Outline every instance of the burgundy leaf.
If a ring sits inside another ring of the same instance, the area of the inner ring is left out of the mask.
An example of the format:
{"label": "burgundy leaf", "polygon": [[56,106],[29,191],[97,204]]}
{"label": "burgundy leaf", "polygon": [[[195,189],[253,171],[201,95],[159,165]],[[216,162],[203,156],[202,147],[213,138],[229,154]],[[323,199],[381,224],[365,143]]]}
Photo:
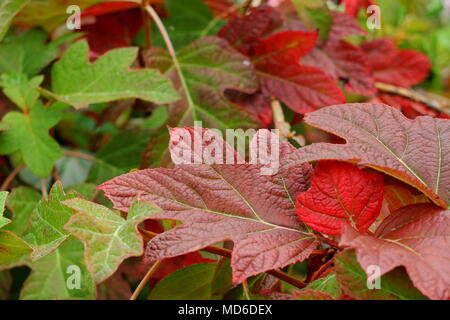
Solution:
{"label": "burgundy leaf", "polygon": [[304,118],[307,123],[343,138],[348,142],[344,144],[338,144],[318,143],[307,146],[296,151],[286,163],[285,167],[309,161],[326,160],[340,160],[359,163],[383,172],[411,185],[425,193],[431,200],[440,206],[447,208],[450,201],[450,138],[450,121],[445,119],[438,119],[427,116],[421,116],[413,120],[407,119],[400,111],[383,104],[367,103],[338,105],[324,108],[309,114]]}
{"label": "burgundy leaf", "polygon": [[409,87],[423,81],[428,75],[431,69],[431,61],[423,54],[409,49],[399,50],[393,44],[392,40],[386,39],[377,39],[362,44],[362,48],[367,54],[376,81],[382,82],[403,87]]}
{"label": "burgundy leaf", "polygon": [[346,227],[341,240],[340,245],[352,247],[356,249],[358,261],[365,270],[372,265],[379,266],[382,275],[399,266],[404,266],[414,285],[424,294],[433,299],[450,299],[450,250],[450,211],[438,207],[430,204],[419,204],[403,208],[386,218],[377,230],[374,236],[360,234],[352,228]]}
{"label": "burgundy leaf", "polygon": [[[133,199],[138,198],[152,201],[162,209],[161,213],[154,216],[155,219],[180,220],[183,224],[161,234],[150,241],[146,250],[146,260],[150,262],[195,251],[212,244],[227,240],[235,241],[232,257],[233,280],[240,283],[248,277],[271,269],[283,267],[306,258],[317,245],[314,235],[307,232],[296,216],[294,200],[297,195],[308,188],[311,168],[308,164],[302,164],[284,173],[280,172],[272,175],[261,175],[262,164],[179,164],[173,169],[148,169],[126,174],[104,183],[100,187],[113,203],[115,208],[127,211]],[[201,139],[200,144],[218,159],[227,160],[226,153],[231,147],[224,144],[222,139],[210,130],[204,129],[196,138],[194,129],[179,128],[171,130],[171,153],[176,163],[182,153],[188,151],[188,145],[197,139]],[[263,138],[280,139],[262,129],[253,139],[252,146],[260,146],[267,141]],[[279,145],[282,164],[285,157],[296,150],[285,141]],[[206,154],[205,150],[192,153],[188,158],[192,159]],[[274,154],[274,147],[267,151],[267,156]],[[227,158],[238,160],[237,154]],[[267,158],[262,156],[261,161]]]}

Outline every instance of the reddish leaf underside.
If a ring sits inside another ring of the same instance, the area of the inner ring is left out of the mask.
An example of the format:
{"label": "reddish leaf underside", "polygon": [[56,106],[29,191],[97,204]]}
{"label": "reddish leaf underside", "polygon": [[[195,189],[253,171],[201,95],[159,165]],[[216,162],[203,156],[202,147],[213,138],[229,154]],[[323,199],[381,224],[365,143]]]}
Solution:
{"label": "reddish leaf underside", "polygon": [[[232,256],[233,282],[241,282],[248,277],[271,269],[283,267],[306,258],[317,245],[313,235],[306,232],[296,215],[294,200],[297,195],[308,188],[311,169],[308,164],[302,164],[286,172],[272,175],[261,175],[261,165],[245,164],[211,164],[179,164],[173,169],[149,169],[122,175],[101,185],[99,189],[103,190],[116,208],[127,211],[134,197],[152,201],[162,209],[161,213],[154,216],[155,219],[171,219],[180,221],[184,223],[150,240],[146,249],[146,260],[150,262],[195,251],[210,245],[226,240],[234,240],[234,248]],[[223,139],[205,128],[202,132],[202,143],[211,147],[217,144],[216,152],[230,148],[223,146]],[[179,128],[170,130],[172,140],[188,134],[194,140],[193,131]],[[281,161],[296,149],[284,142],[280,147]],[[172,141],[178,148],[171,148],[172,156],[181,150],[186,150],[186,141]],[[269,131],[260,130],[251,145],[259,144],[262,136]]]}
{"label": "reddish leaf underside", "polygon": [[372,224],[380,212],[381,206],[383,199],[383,176],[375,172],[366,172],[352,164],[340,162],[322,161],[315,168],[311,183],[312,185],[309,190],[300,194],[297,198],[297,212],[301,221],[302,221],[316,231],[330,235],[340,235],[344,226],[349,224],[354,228],[364,233]]}
{"label": "reddish leaf underside", "polygon": [[351,36],[360,35],[362,36],[367,34],[367,31],[363,30],[357,20],[352,18],[347,15],[343,13],[333,11],[331,14],[332,18],[332,22],[328,36],[327,45],[332,45],[337,43],[346,37]]}
{"label": "reddish leaf underside", "polygon": [[433,299],[450,299],[450,250],[450,211],[438,207],[431,204],[418,204],[403,208],[387,217],[379,227],[374,236],[360,234],[352,228],[346,227],[341,239],[340,245],[352,247],[356,249],[358,261],[365,270],[371,265],[379,266],[382,275],[398,266],[404,266],[414,285],[424,294]]}
{"label": "reddish leaf underside", "polygon": [[384,190],[384,197],[387,203],[389,210],[392,212],[409,205],[423,203],[430,203],[429,199],[422,193],[421,193],[407,185],[403,184],[399,182],[400,183],[391,183],[385,184]]}
{"label": "reddish leaf underside", "polygon": [[340,160],[362,164],[383,172],[413,186],[423,192],[434,202],[440,206],[447,208],[450,201],[450,120],[438,119],[427,116],[421,116],[413,120],[408,119],[402,115],[400,111],[383,104],[368,103],[339,105],[323,108],[307,115],[305,121],[311,125],[332,133],[347,140],[347,144],[338,144],[318,143],[307,146],[298,150],[286,161],[285,168],[298,163],[321,160]]}
{"label": "reddish leaf underside", "polygon": [[392,40],[386,39],[376,39],[362,44],[361,47],[366,53],[373,72],[373,75],[376,81],[382,82],[403,87],[409,87],[423,81],[428,75],[431,69],[431,61],[423,54],[409,49],[399,50],[393,44]]}

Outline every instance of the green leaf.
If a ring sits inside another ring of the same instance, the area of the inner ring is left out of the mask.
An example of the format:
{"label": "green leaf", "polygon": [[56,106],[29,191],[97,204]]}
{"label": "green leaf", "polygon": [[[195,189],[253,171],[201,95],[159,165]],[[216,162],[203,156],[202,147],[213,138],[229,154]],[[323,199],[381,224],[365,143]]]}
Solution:
{"label": "green leaf", "polygon": [[25,74],[31,77],[36,75],[58,56],[58,47],[63,41],[57,40],[47,43],[48,36],[44,31],[37,29],[33,29],[26,32],[10,38],[6,39],[4,44],[0,44],[0,74],[4,73],[17,74]]}
{"label": "green leaf", "polygon": [[32,108],[35,104],[40,96],[39,92],[36,88],[41,84],[45,77],[42,76],[37,76],[29,80],[26,75],[22,74],[3,74],[0,79],[0,86],[2,86],[4,94],[9,98],[19,107],[23,110],[28,110]]}
{"label": "green leaf", "polygon": [[3,192],[0,192],[0,229],[11,222],[11,220],[4,217],[3,216],[4,212],[5,204],[8,194],[9,193],[5,191],[1,191]]}
{"label": "green leaf", "polygon": [[[224,293],[232,287],[229,276],[228,283],[224,283],[224,278],[219,274],[224,271],[222,264],[210,263],[198,263],[180,269],[170,274],[158,282],[155,288],[150,293],[149,300],[198,300],[221,299]],[[223,282],[218,285],[218,279]]]}
{"label": "green leaf", "polygon": [[21,186],[17,188],[13,189],[10,195],[7,200],[7,206],[13,214],[12,222],[5,229],[15,233],[19,235],[23,235],[25,231],[26,231],[30,224],[30,218],[34,210],[38,204],[41,198],[41,195],[33,189],[28,187]]}
{"label": "green leaf", "polygon": [[29,113],[10,112],[3,118],[3,122],[7,125],[9,125],[9,129],[3,132],[0,136],[0,154],[9,154],[18,151],[20,151],[26,165],[33,173],[43,178],[47,177],[51,172],[55,161],[63,155],[58,144],[48,133],[49,129],[56,125],[61,118],[62,112],[62,107],[54,105],[47,108],[38,102]]}
{"label": "green leaf", "polygon": [[122,218],[119,212],[110,210],[106,207],[79,198],[62,201],[63,204],[77,211],[77,212],[64,227],[84,243],[86,252],[86,263],[88,268],[93,275],[96,283],[101,283],[115,272],[119,266],[126,258],[134,256],[139,256],[143,254],[143,240],[137,229],[137,225],[146,219],[150,218],[154,212],[160,210],[152,204],[143,202],[137,202],[133,204],[128,214],[127,219]]}
{"label": "green leaf", "polygon": [[15,234],[9,231],[5,231],[1,230],[0,233],[0,270],[8,269],[16,266],[25,264],[27,262],[27,258],[31,252],[31,249],[25,241]]}
{"label": "green leaf", "polygon": [[70,217],[74,214],[74,211],[60,203],[60,202],[77,197],[75,193],[71,193],[65,194],[61,183],[58,182],[53,185],[47,200],[41,200],[37,206],[31,218],[31,227],[24,239],[30,244],[33,249],[31,256],[31,260],[37,260],[49,254],[54,250],[65,240],[70,236],[69,232],[63,229],[64,225],[68,222]]}
{"label": "green leaf", "polygon": [[[25,282],[20,295],[20,299],[27,300],[73,299],[95,299],[95,284],[84,264],[83,259],[83,246],[76,238],[63,243],[59,248],[49,255],[31,264],[32,272]],[[77,276],[81,276],[77,284]]]}
{"label": "green leaf", "polygon": [[318,291],[327,293],[334,298],[337,299],[342,295],[341,290],[339,286],[339,284],[336,278],[336,274],[334,273],[330,273],[325,276],[314,281],[308,285],[305,289],[310,289]]}
{"label": "green leaf", "polygon": [[92,103],[100,103],[124,99],[137,98],[159,104],[169,103],[178,100],[179,96],[173,88],[171,82],[154,69],[130,70],[129,68],[136,58],[138,48],[122,48],[111,50],[99,58],[93,63],[88,63],[88,44],[84,39],[72,45],[64,54],[60,60],[53,65],[52,72],[52,88],[55,94],[55,98],[72,105],[76,108],[86,107]]}
{"label": "green leaf", "polygon": [[[168,127],[178,127],[193,126],[195,121],[202,121],[203,127],[216,128],[224,132],[229,128],[252,128],[256,127],[256,121],[248,113],[234,105],[225,97],[224,90],[229,89],[249,93],[256,91],[260,87],[249,59],[231,48],[225,40],[215,37],[208,37],[196,41],[181,49],[177,55],[187,87],[188,95],[186,96],[183,88],[178,86],[181,95],[186,97],[182,100],[169,105]],[[147,57],[149,65],[156,67],[176,83],[180,83],[179,77],[168,53],[160,48],[152,48]],[[166,128],[162,128],[152,139],[151,150],[152,166],[161,166],[169,158],[167,153],[168,139],[168,132]],[[162,163],[158,162],[163,157]]]}
{"label": "green leaf", "polygon": [[0,41],[2,40],[8,29],[11,22],[14,17],[30,0],[2,0],[2,2],[0,5]]}
{"label": "green leaf", "polygon": [[[165,7],[168,12],[168,17],[163,20],[164,25],[169,33],[173,45],[176,50],[199,38],[204,30],[207,28],[213,17],[208,7],[203,0],[190,0],[188,5],[186,2],[178,0],[165,0]],[[165,47],[164,41],[157,27],[154,25],[152,32],[152,39],[154,42],[154,46],[161,47]],[[220,26],[219,24],[207,33],[203,36],[215,34]]]}
{"label": "green leaf", "polygon": [[358,262],[354,250],[346,250],[335,256],[336,277],[343,291],[350,296],[356,299],[369,300],[422,300],[427,299],[419,290],[415,288],[404,269],[402,268],[397,268],[383,275],[380,281],[380,289],[369,289],[367,285],[367,275]]}

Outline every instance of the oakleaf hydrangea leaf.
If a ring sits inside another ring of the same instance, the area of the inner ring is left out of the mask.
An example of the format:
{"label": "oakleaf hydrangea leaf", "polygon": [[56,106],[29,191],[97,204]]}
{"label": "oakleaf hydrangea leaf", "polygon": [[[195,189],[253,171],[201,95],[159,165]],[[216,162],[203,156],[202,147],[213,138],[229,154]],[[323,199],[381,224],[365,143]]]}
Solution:
{"label": "oakleaf hydrangea leaf", "polygon": [[427,298],[416,289],[403,268],[397,268],[385,274],[379,280],[380,288],[369,288],[367,284],[367,276],[364,270],[359,264],[353,250],[349,249],[342,252],[335,256],[335,267],[336,273],[335,275],[338,280],[339,284],[344,292],[353,298],[365,300],[423,300]]}
{"label": "oakleaf hydrangea leaf", "polygon": [[399,266],[404,266],[415,287],[431,299],[440,299],[445,300],[450,299],[450,253],[448,249],[450,245],[450,212],[432,204],[418,204],[402,208],[388,216],[377,229],[374,235],[362,234],[349,227],[345,227],[339,246],[351,247],[355,249],[357,258],[363,269],[370,275],[369,266],[373,265],[378,266],[382,275]]}
{"label": "oakleaf hydrangea leaf", "polygon": [[0,86],[2,86],[4,94],[9,98],[19,107],[23,110],[28,110],[32,108],[37,101],[40,94],[36,88],[41,84],[44,79],[44,76],[37,76],[29,80],[26,75],[22,74],[3,74],[0,79]]}
{"label": "oakleaf hydrangea leaf", "polygon": [[7,200],[7,206],[13,215],[12,222],[4,228],[19,235],[23,235],[28,228],[30,224],[30,218],[33,213],[35,208],[39,202],[41,198],[41,194],[29,187],[21,186],[13,189]]}
{"label": "oakleaf hydrangea leaf", "polygon": [[420,116],[413,120],[408,119],[399,111],[387,105],[372,103],[338,105],[324,108],[308,114],[305,121],[309,124],[341,137],[347,140],[347,144],[316,143],[297,150],[287,162],[286,168],[297,163],[320,160],[340,160],[362,164],[383,172],[411,185],[424,193],[433,201],[446,209],[450,200],[450,120],[434,118],[427,116]]}
{"label": "oakleaf hydrangea leaf", "polygon": [[137,230],[137,225],[144,220],[151,216],[160,209],[149,203],[143,202],[137,202],[132,205],[128,214],[127,219],[122,218],[119,213],[97,204],[78,198],[62,201],[63,204],[77,211],[66,224],[65,229],[69,231],[83,242],[85,246],[87,267],[91,272],[96,283],[101,283],[115,272],[122,261],[129,257],[135,256],[139,256],[143,254],[143,240]]}
{"label": "oakleaf hydrangea leaf", "polygon": [[111,50],[92,63],[88,62],[88,43],[84,40],[80,40],[74,44],[67,50],[59,61],[55,63],[52,69],[52,88],[56,98],[77,108],[87,107],[91,103],[99,103],[132,98],[136,98],[161,104],[177,101],[180,97],[173,88],[171,82],[163,76],[156,70],[149,69],[133,70],[129,68],[136,58],[138,48],[122,48]]}
{"label": "oakleaf hydrangea leaf", "polygon": [[[309,184],[311,168],[308,164],[302,164],[287,172],[279,172],[272,175],[261,174],[262,164],[181,164],[176,165],[175,169],[148,169],[122,175],[101,185],[98,189],[102,189],[117,209],[128,211],[134,198],[151,201],[162,209],[151,218],[160,219],[181,220],[183,224],[161,234],[152,239],[147,246],[145,257],[150,262],[195,251],[223,240],[234,240],[234,247],[232,258],[233,282],[241,282],[250,276],[275,268],[280,268],[292,263],[306,259],[317,244],[315,236],[297,219],[294,200],[299,193],[306,190]],[[171,131],[171,151],[173,159],[196,139],[195,144],[208,145],[208,150],[215,150],[214,154],[218,154],[222,150],[219,161],[223,163],[228,159],[238,158],[233,149],[211,130],[205,129],[200,133],[194,133],[194,128],[178,128]],[[268,131],[260,130],[253,138],[251,145],[264,146],[263,142],[276,141],[280,138]],[[279,142],[279,150],[271,143],[271,156],[279,151],[280,162],[296,149],[287,142]],[[264,155],[259,163],[265,161]],[[227,157],[228,150],[233,150]]]}
{"label": "oakleaf hydrangea leaf", "polygon": [[37,260],[47,255],[57,248],[60,244],[70,236],[70,233],[63,228],[69,219],[75,212],[62,204],[61,201],[77,197],[75,193],[70,193],[66,195],[61,184],[57,181],[51,189],[47,200],[41,200],[37,206],[31,218],[31,226],[24,239],[30,244],[33,249],[31,256],[32,260]]}
{"label": "oakleaf hydrangea leaf", "polygon": [[8,37],[0,46],[0,74],[5,73],[18,74],[22,73],[32,77],[36,75],[58,56],[59,51],[58,46],[62,43],[71,39],[74,35],[68,35],[47,43],[48,35],[43,31],[39,29],[33,29],[16,36]]}
{"label": "oakleaf hydrangea leaf", "polygon": [[383,197],[383,175],[377,172],[366,172],[349,163],[328,161],[321,161],[315,168],[311,183],[311,188],[297,197],[297,212],[301,221],[305,223],[313,229],[319,232],[330,235],[340,235],[342,231],[343,226],[349,224],[356,229],[365,232],[372,224],[380,213]]}
{"label": "oakleaf hydrangea leaf", "polygon": [[84,264],[83,259],[83,244],[77,239],[71,239],[62,244],[59,248],[47,256],[31,264],[31,273],[23,285],[20,295],[20,299],[27,300],[73,299],[95,299],[95,284]]}
{"label": "oakleaf hydrangea leaf", "polygon": [[18,236],[12,232],[8,231],[0,230],[0,270],[12,268],[17,266],[25,264],[29,261],[28,257],[32,250],[26,242]]}
{"label": "oakleaf hydrangea leaf", "polygon": [[[248,113],[234,105],[225,97],[224,90],[231,89],[248,93],[252,93],[258,89],[258,81],[248,58],[237,52],[227,44],[225,40],[215,37],[206,37],[191,43],[178,51],[177,55],[187,87],[188,95],[184,94],[181,85],[176,85],[185,99],[169,105],[168,120],[167,126],[174,127],[194,126],[194,121],[201,121],[204,126],[218,129],[224,131],[229,128],[244,128],[255,127],[256,123]],[[147,55],[147,61],[150,66],[157,68],[176,83],[180,84],[180,80],[168,52],[159,48],[151,48]],[[159,159],[164,156],[168,158],[167,148],[168,136],[166,128],[164,128],[156,135],[151,147],[152,158]]]}
{"label": "oakleaf hydrangea leaf", "polygon": [[47,177],[51,172],[54,162],[63,155],[58,144],[48,133],[49,129],[56,125],[61,118],[63,106],[55,105],[48,107],[43,106],[39,101],[28,113],[14,112],[10,112],[3,118],[3,122],[10,127],[9,129],[0,134],[0,154],[9,154],[18,151],[20,151],[26,165],[30,171],[43,178]]}

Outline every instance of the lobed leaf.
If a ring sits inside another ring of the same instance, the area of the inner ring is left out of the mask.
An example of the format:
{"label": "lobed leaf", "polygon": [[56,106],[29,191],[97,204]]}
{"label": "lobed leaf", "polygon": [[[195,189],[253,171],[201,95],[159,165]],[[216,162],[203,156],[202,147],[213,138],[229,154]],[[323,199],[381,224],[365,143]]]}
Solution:
{"label": "lobed leaf", "polygon": [[25,236],[25,239],[33,249],[31,256],[31,260],[37,260],[49,254],[53,251],[63,242],[69,238],[70,234],[63,228],[69,219],[75,212],[62,204],[61,202],[70,199],[77,197],[75,193],[70,193],[66,195],[61,184],[57,181],[53,186],[49,193],[48,200],[41,200],[36,207],[31,218],[31,225]]}
{"label": "lobed leaf", "polygon": [[307,115],[305,121],[309,124],[335,134],[345,139],[347,144],[339,144],[317,143],[300,149],[292,155],[285,168],[298,163],[327,159],[348,161],[368,166],[385,173],[413,186],[423,192],[434,202],[447,209],[450,199],[450,121],[445,119],[438,119],[427,116],[418,117],[414,120],[407,119],[397,110],[384,104],[368,103],[360,104],[349,104],[327,107]]}
{"label": "lobed leaf", "polygon": [[311,188],[307,191],[300,194],[297,198],[297,213],[301,221],[305,223],[316,231],[330,235],[340,235],[344,226],[349,225],[363,233],[370,227],[380,213],[383,197],[383,176],[378,173],[365,172],[352,164],[335,162],[321,161],[315,168],[311,183]]}
{"label": "lobed leaf", "polygon": [[53,252],[45,257],[31,264],[32,272],[26,280],[20,292],[20,299],[25,300],[42,300],[65,299],[94,299],[95,295],[95,285],[93,280],[83,263],[83,246],[76,238],[65,242]]}
{"label": "lobed leaf", "polygon": [[[335,256],[335,260],[336,276],[341,287],[344,292],[355,299],[368,300],[423,300],[427,298],[416,289],[403,268],[397,268],[388,272],[374,281],[379,281],[379,288],[369,288],[366,272],[359,264],[353,250],[345,250]],[[374,275],[370,274],[372,280]]]}
{"label": "lobed leaf", "polygon": [[179,96],[174,90],[170,81],[161,75],[158,71],[150,69],[134,70],[128,69],[137,56],[137,48],[120,48],[109,51],[92,63],[88,63],[88,43],[84,40],[80,40],[71,46],[64,54],[60,60],[52,66],[52,88],[56,98],[77,108],[87,107],[89,103],[99,103],[132,98],[137,98],[159,104],[169,103],[178,100]]}
{"label": "lobed leaf", "polygon": [[143,202],[138,202],[132,205],[128,214],[127,219],[122,218],[119,213],[97,204],[78,198],[61,201],[61,203],[78,212],[72,216],[65,226],[65,229],[83,242],[85,246],[85,250],[86,264],[96,283],[100,283],[112,275],[123,261],[129,257],[142,255],[143,251],[143,240],[137,229],[137,225],[144,220],[152,216],[159,209],[151,204]]}
{"label": "lobed leaf", "polygon": [[450,257],[448,249],[450,242],[450,212],[431,204],[418,204],[402,208],[387,217],[378,228],[374,236],[361,234],[351,228],[346,227],[339,245],[355,248],[358,261],[365,271],[371,264],[379,267],[382,275],[399,266],[404,266],[415,287],[431,299],[450,299],[450,293]]}
{"label": "lobed leaf", "polygon": [[2,120],[8,127],[0,136],[0,154],[10,154],[19,150],[28,169],[40,177],[45,178],[50,174],[56,160],[63,155],[58,144],[51,136],[50,138],[48,131],[60,121],[63,107],[55,104],[49,107],[45,107],[38,101],[29,112],[24,113],[13,111],[4,116]]}
{"label": "lobed leaf", "polygon": [[[250,276],[275,268],[279,268],[298,261],[304,260],[317,245],[313,235],[305,229],[296,217],[294,199],[301,192],[307,190],[311,169],[309,165],[303,164],[286,172],[265,175],[261,174],[262,165],[250,164],[209,164],[179,164],[173,169],[148,169],[122,175],[99,186],[118,209],[128,211],[134,198],[151,201],[161,208],[162,212],[154,214],[153,219],[181,220],[183,224],[161,234],[151,240],[146,248],[145,257],[148,262],[196,251],[209,245],[226,240],[234,240],[234,246],[232,257],[233,282],[241,282]],[[171,130],[171,145],[177,145],[171,151],[173,157],[178,157],[181,151],[188,150],[189,140],[202,139],[196,143],[208,146],[206,153],[220,154],[218,161],[223,163],[230,148],[218,135],[206,129],[201,132],[200,137],[196,137],[193,129],[179,129]],[[251,142],[253,146],[263,143],[267,137],[278,140],[276,136],[261,129]],[[285,142],[279,144],[281,163],[289,153],[294,152],[295,148]],[[195,151],[188,159],[194,160],[206,154]],[[240,156],[231,154],[228,159],[238,160]],[[270,154],[275,153],[275,149],[271,149]]]}

